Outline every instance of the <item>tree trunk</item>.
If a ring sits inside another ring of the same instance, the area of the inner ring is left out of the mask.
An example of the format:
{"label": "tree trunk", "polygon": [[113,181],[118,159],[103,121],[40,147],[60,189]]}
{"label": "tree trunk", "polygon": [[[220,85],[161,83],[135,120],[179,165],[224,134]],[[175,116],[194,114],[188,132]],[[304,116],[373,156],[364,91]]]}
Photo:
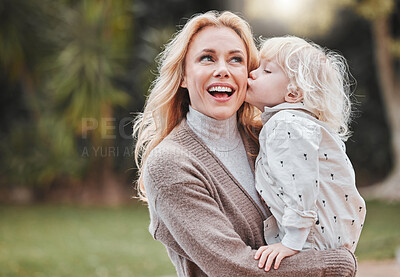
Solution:
{"label": "tree trunk", "polygon": [[393,167],[388,177],[382,182],[361,190],[361,193],[367,198],[378,198],[388,200],[400,200],[400,83],[396,81],[396,76],[394,58],[390,50],[391,36],[389,26],[389,19],[386,17],[372,21],[373,37],[375,45],[375,57],[379,82],[384,104],[386,108],[386,116],[391,134],[391,145],[393,161]]}
{"label": "tree trunk", "polygon": [[119,176],[114,172],[112,164],[112,157],[105,157],[101,158],[98,158],[91,163],[88,175],[86,177],[83,181],[79,189],[79,196],[75,201],[84,205],[95,205],[118,206],[131,202],[131,196],[133,192],[129,192],[129,190],[126,186],[126,180],[121,176]]}
{"label": "tree trunk", "polygon": [[[125,186],[125,179],[115,173],[113,167],[113,160],[116,155],[120,155],[118,148],[114,146],[112,138],[103,137],[104,134],[101,130],[100,133],[92,137],[92,146],[99,150],[100,154],[96,154],[97,156],[92,156],[88,175],[82,189],[82,195],[81,199],[83,204],[100,204],[110,206],[117,206],[123,204],[129,203],[131,199],[132,191],[129,195],[129,191]],[[112,118],[112,108],[108,105],[102,108],[102,114],[103,118]],[[99,124],[105,124],[103,121]]]}

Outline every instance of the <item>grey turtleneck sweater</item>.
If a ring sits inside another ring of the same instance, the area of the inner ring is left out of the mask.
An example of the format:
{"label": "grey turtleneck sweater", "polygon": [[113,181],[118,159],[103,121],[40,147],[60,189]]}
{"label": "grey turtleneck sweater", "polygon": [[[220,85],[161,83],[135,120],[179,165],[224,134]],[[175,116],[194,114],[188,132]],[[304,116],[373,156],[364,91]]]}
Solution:
{"label": "grey turtleneck sweater", "polygon": [[264,205],[261,204],[261,200],[255,188],[254,175],[249,164],[245,148],[239,132],[237,124],[236,113],[228,119],[222,120],[216,120],[201,113],[189,106],[189,111],[187,114],[187,122],[189,126],[203,141],[207,146],[220,160],[258,205],[267,218],[267,213]]}

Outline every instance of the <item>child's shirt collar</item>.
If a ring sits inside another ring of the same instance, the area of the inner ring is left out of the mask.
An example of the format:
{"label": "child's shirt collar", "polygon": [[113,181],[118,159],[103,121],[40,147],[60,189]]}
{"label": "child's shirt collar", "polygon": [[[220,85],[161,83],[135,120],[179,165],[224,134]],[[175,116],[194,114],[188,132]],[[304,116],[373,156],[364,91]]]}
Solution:
{"label": "child's shirt collar", "polygon": [[261,119],[263,124],[264,124],[277,112],[283,110],[295,110],[293,109],[301,110],[305,111],[311,114],[312,117],[318,118],[318,114],[319,114],[317,110],[312,108],[306,107],[302,101],[301,102],[295,103],[289,103],[285,102],[272,107],[268,107],[266,106],[264,107],[264,111],[261,115]]}

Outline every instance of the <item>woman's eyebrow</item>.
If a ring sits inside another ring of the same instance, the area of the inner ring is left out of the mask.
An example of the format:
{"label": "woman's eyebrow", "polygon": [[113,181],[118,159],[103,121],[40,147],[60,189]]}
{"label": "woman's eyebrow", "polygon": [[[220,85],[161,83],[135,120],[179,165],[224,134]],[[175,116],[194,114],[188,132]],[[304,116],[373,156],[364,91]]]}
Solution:
{"label": "woman's eyebrow", "polygon": [[[244,55],[243,51],[238,49],[239,50],[231,50],[230,49],[229,54],[234,54],[239,53],[243,55]],[[213,49],[206,49],[208,48],[204,49],[200,52],[212,53],[214,54],[217,52]]]}
{"label": "woman's eyebrow", "polygon": [[216,53],[216,51],[212,49],[204,49],[200,52],[212,53]]}
{"label": "woman's eyebrow", "polygon": [[233,50],[229,51],[230,54],[234,54],[239,53],[243,55],[244,55],[243,51],[241,50]]}

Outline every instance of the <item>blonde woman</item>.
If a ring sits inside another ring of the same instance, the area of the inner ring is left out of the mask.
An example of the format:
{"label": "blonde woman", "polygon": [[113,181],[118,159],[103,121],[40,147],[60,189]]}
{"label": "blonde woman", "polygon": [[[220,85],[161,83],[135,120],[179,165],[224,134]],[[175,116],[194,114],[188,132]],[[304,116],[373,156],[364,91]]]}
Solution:
{"label": "blonde woman", "polygon": [[356,189],[354,170],[345,152],[344,140],[349,136],[348,125],[350,118],[349,81],[346,61],[341,55],[294,36],[267,38],[260,51],[260,66],[250,73],[249,84],[246,101],[254,105],[263,112],[261,116],[264,125],[260,133],[260,151],[256,164],[256,188],[269,207],[273,215],[266,220],[264,234],[268,246],[260,247],[255,256],[260,259],[259,266],[269,270],[274,260],[276,270],[282,259],[304,250],[315,249],[319,250],[344,247],[354,252],[360,236],[366,213],[364,201]]}
{"label": "blonde woman", "polygon": [[248,72],[258,67],[257,52],[249,26],[243,19],[229,12],[209,12],[192,17],[166,46],[159,58],[159,74],[152,87],[143,114],[137,119],[134,132],[137,137],[136,158],[139,170],[139,190],[141,198],[148,202],[151,220],[149,230],[154,238],[164,244],[179,276],[305,276],[309,275],[352,276],[355,272],[356,263],[351,253],[344,249],[305,252],[288,259],[277,271],[266,272],[258,268],[254,256],[257,248],[265,244],[263,237],[263,222],[270,214],[254,188],[254,160],[258,150],[256,135],[261,124],[254,119],[255,110],[244,102],[247,86]]}

